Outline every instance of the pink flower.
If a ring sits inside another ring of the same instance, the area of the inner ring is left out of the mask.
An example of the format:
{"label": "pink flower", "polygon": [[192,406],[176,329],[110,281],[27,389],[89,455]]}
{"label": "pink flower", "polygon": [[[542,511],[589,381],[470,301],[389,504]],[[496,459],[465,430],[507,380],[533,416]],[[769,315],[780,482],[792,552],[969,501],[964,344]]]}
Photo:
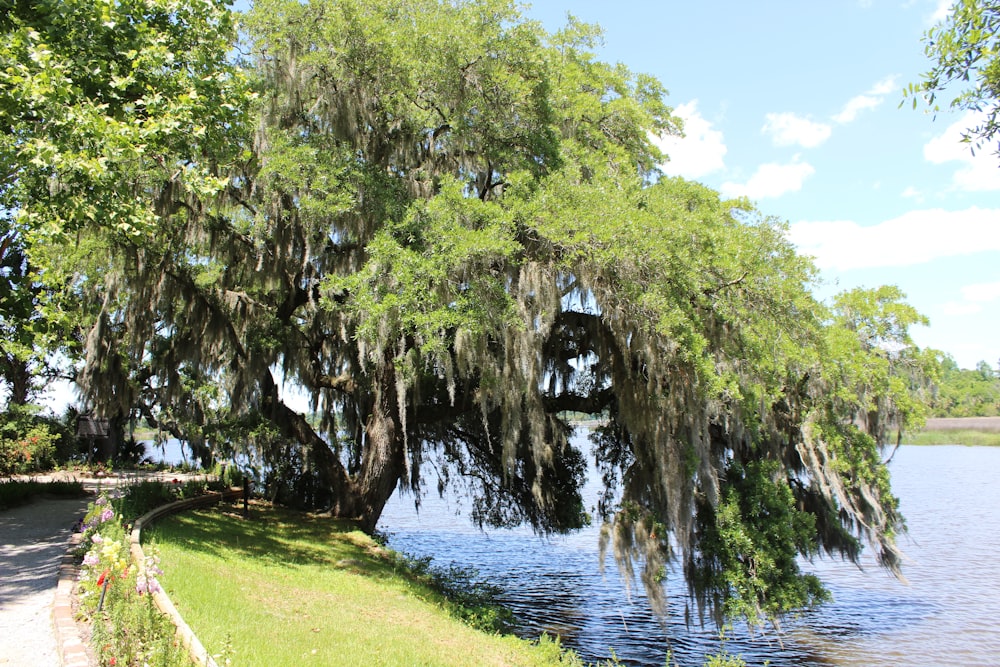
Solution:
{"label": "pink flower", "polygon": [[136,590],[140,595],[144,593],[154,594],[162,589],[155,577],[140,575],[137,579]]}

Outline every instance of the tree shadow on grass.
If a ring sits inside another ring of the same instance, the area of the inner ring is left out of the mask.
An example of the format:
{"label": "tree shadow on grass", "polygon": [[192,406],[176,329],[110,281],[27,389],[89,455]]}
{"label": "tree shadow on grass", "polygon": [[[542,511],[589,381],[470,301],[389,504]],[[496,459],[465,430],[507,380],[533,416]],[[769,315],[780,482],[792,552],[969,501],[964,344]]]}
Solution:
{"label": "tree shadow on grass", "polygon": [[242,516],[242,506],[223,503],[211,508],[178,514],[159,520],[143,532],[143,543],[177,544],[188,550],[224,559],[236,557],[282,567],[326,566],[368,576],[386,576],[399,573],[397,556],[379,546],[360,530],[355,522],[287,510],[260,503],[252,505],[249,519]]}

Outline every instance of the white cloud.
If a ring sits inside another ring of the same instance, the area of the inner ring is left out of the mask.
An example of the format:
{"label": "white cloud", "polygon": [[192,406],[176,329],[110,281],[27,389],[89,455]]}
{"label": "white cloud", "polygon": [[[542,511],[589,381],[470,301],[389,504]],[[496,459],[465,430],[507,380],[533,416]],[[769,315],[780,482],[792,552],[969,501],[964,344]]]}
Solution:
{"label": "white cloud", "polygon": [[719,192],[728,197],[747,197],[754,200],[778,197],[789,192],[801,190],[804,181],[816,171],[810,164],[796,161],[786,164],[769,163],[761,165],[745,184],[730,182],[723,183]]}
{"label": "white cloud", "polygon": [[697,99],[674,108],[674,114],[684,120],[684,136],[653,137],[653,140],[670,159],[660,166],[663,172],[670,176],[680,176],[691,179],[697,179],[715,171],[724,169],[724,157],[727,151],[722,132],[712,128],[712,124],[701,116],[697,109]]}
{"label": "white cloud", "polygon": [[970,112],[946,128],[943,133],[929,141],[924,147],[924,158],[937,165],[956,161],[960,166],[953,175],[952,182],[956,189],[967,191],[991,191],[1000,190],[1000,169],[997,164],[997,156],[987,147],[973,152],[972,144],[962,141],[963,134],[983,121],[982,113]]}
{"label": "white cloud", "polygon": [[839,114],[834,115],[832,120],[842,124],[853,122],[862,111],[873,109],[881,105],[887,95],[897,88],[896,76],[890,76],[879,81],[870,89],[864,93],[850,99]]}
{"label": "white cloud", "polygon": [[976,303],[951,301],[944,304],[941,311],[947,316],[963,316],[979,314],[983,311],[983,305]]}
{"label": "white cloud", "polygon": [[961,288],[962,301],[951,301],[943,305],[943,311],[945,315],[953,316],[972,315],[983,312],[985,304],[995,301],[1000,301],[1000,282],[993,282],[989,283],[979,283],[967,285]]}
{"label": "white cloud", "polygon": [[1000,282],[992,282],[990,283],[978,283],[964,286],[961,288],[962,296],[966,301],[978,303],[988,303],[994,301],[1000,300]]}
{"label": "white cloud", "polygon": [[942,22],[947,18],[950,13],[951,8],[955,1],[956,0],[938,0],[934,12],[927,18],[927,24],[934,25]]}
{"label": "white cloud", "polygon": [[831,128],[828,124],[819,123],[800,117],[793,113],[786,112],[784,113],[766,113],[766,121],[761,133],[770,135],[775,145],[780,146],[798,145],[806,148],[810,148],[818,146],[831,136]]}
{"label": "white cloud", "polygon": [[974,207],[961,211],[949,211],[934,209],[913,211],[874,226],[863,227],[852,221],[805,221],[790,225],[789,238],[804,254],[815,256],[818,267],[842,270],[866,268],[916,265],[940,258],[984,252],[1000,252],[1000,209],[982,209]]}
{"label": "white cloud", "polygon": [[901,193],[901,197],[915,200],[919,202],[923,201],[924,197],[922,192],[913,186],[909,186]]}

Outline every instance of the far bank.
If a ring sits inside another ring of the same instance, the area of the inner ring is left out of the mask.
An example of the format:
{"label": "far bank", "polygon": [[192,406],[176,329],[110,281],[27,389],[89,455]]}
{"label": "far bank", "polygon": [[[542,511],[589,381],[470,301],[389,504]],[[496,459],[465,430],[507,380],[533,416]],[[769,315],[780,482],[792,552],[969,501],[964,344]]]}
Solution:
{"label": "far bank", "polygon": [[1000,446],[1000,417],[967,417],[965,418],[930,418],[923,429],[918,432],[907,435],[906,440],[907,444],[924,445],[935,445],[956,444],[970,446]]}

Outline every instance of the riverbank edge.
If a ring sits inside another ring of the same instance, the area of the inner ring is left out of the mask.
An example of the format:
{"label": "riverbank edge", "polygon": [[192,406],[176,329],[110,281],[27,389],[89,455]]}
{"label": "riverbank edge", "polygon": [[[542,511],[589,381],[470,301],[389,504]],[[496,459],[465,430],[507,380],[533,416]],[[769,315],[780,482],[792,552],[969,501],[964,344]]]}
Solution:
{"label": "riverbank edge", "polygon": [[[60,564],[52,615],[56,640],[62,667],[88,667],[95,664],[83,638],[83,633],[73,611],[73,605],[79,573],[79,560],[75,552],[82,539],[82,533],[76,532],[68,539],[67,548]],[[141,531],[156,520],[174,513],[210,506],[222,501],[235,499],[242,495],[242,489],[230,489],[222,492],[213,492],[193,498],[180,500],[159,507],[136,519],[130,534],[130,549],[132,560],[143,574],[145,566],[145,555],[141,545]],[[165,591],[161,590],[153,594],[154,602],[159,610],[169,618],[176,629],[178,637],[194,662],[202,667],[217,667],[216,663],[175,607]]]}

